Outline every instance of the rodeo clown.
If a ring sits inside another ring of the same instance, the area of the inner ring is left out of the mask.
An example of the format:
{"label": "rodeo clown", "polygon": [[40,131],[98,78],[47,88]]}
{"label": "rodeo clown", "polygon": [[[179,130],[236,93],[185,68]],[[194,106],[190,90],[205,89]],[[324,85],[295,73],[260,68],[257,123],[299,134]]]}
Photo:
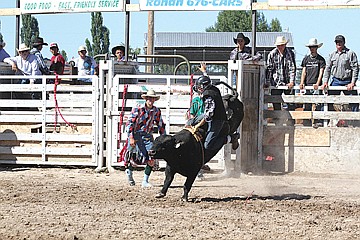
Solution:
{"label": "rodeo clown", "polygon": [[142,94],[141,97],[146,100],[144,105],[135,107],[132,109],[131,114],[126,125],[126,129],[128,133],[127,150],[125,157],[125,164],[126,168],[125,172],[127,176],[130,186],[134,186],[135,182],[132,175],[133,167],[146,164],[143,181],[142,182],[142,187],[149,187],[153,186],[149,182],[149,177],[155,163],[155,160],[149,158],[148,152],[151,148],[154,140],[153,133],[154,125],[156,125],[160,134],[165,134],[165,124],[162,118],[160,109],[154,106],[154,102],[160,99],[153,89],[150,89],[146,94]]}

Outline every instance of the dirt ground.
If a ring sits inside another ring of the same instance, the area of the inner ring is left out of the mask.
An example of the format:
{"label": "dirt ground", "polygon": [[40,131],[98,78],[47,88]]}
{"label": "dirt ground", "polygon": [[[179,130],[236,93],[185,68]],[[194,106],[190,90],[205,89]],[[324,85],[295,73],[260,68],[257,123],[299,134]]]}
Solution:
{"label": "dirt ground", "polygon": [[165,198],[155,200],[154,195],[160,190],[165,173],[160,171],[152,172],[151,181],[154,186],[146,190],[140,187],[143,171],[135,171],[136,186],[128,186],[123,171],[117,170],[113,173],[95,173],[93,169],[33,168],[0,168],[0,239],[160,239],[313,239],[360,239],[360,177],[352,175],[316,175],[295,173],[277,176],[261,176],[243,175],[239,178],[219,179],[219,173],[205,173],[205,181],[196,181],[190,195],[190,202],[180,202],[184,178],[178,175]]}

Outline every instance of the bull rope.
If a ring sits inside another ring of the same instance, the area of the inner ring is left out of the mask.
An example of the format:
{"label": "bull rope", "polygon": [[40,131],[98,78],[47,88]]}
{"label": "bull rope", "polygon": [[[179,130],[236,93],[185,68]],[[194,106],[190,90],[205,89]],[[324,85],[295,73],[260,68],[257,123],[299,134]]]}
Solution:
{"label": "bull rope", "polygon": [[[118,146],[117,144],[118,149],[120,148],[121,140],[121,135],[122,131],[121,129],[123,122],[124,115],[125,109],[124,111],[125,105],[125,97],[127,92],[128,86],[129,85],[124,85],[123,95],[122,98],[122,102],[121,111],[119,115],[120,118],[118,128]],[[119,162],[123,161],[124,156],[127,148],[128,140],[129,139],[127,139],[124,146],[120,152],[118,159],[118,163]]]}
{"label": "bull rope", "polygon": [[184,129],[189,131],[193,136],[199,144],[201,149],[202,157],[202,162],[201,160],[202,166],[203,166],[205,162],[204,149],[204,147],[202,141],[202,137],[199,135],[197,133],[194,129],[195,128],[191,126],[189,127],[185,127]]}
{"label": "bull rope", "polygon": [[65,123],[70,126],[73,130],[77,131],[77,126],[69,122],[64,118],[58,105],[57,97],[56,92],[57,94],[57,87],[60,83],[60,80],[57,73],[56,73],[54,85],[54,100],[55,104],[54,125],[54,129],[56,132],[56,128],[58,115],[60,115],[60,116]]}

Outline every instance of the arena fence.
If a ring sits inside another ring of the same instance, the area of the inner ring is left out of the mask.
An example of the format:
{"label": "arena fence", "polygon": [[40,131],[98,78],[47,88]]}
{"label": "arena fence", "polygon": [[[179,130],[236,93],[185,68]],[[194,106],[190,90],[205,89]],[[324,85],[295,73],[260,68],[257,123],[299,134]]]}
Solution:
{"label": "arena fence", "polygon": [[[89,76],[94,84],[88,85],[75,85],[63,84],[67,81],[78,78],[78,76],[36,76],[37,82],[41,80],[42,84],[11,84],[34,78],[30,76],[0,76],[1,85],[0,92],[0,137],[1,141],[0,148],[0,163],[7,164],[30,164],[53,165],[74,165],[97,166],[98,162],[99,143],[102,139],[99,133],[99,119],[102,117],[98,115],[99,109],[103,108],[102,103],[99,99],[99,79],[95,76]],[[50,84],[46,82],[52,81],[63,82],[60,84]]]}
{"label": "arena fence", "polygon": [[[100,61],[100,77],[92,76],[92,85],[79,85],[78,76],[67,75],[59,76],[61,84],[49,84],[46,80],[56,80],[56,76],[36,76],[42,80],[42,84],[17,84],[20,80],[33,78],[28,76],[0,75],[0,164],[76,165],[104,167],[110,168],[123,166],[118,157],[127,137],[124,127],[132,107],[144,103],[141,94],[152,88],[162,97],[154,104],[161,109],[166,124],[166,131],[171,134],[180,130],[185,124],[185,114],[190,105],[190,76],[131,74],[117,71],[120,67],[111,61]],[[240,127],[240,149],[233,151],[228,143],[213,161],[217,168],[233,171],[237,174],[244,172],[268,171],[285,173],[295,171],[329,172],[348,171],[349,163],[354,171],[360,170],[360,164],[353,161],[360,159],[360,144],[357,140],[360,134],[358,123],[360,116],[359,112],[352,112],[348,110],[349,103],[360,103],[359,95],[352,96],[302,95],[296,86],[293,95],[272,96],[263,86],[265,82],[265,67],[263,62],[256,63],[249,61],[228,61],[229,77],[211,76],[214,81],[224,81],[235,85],[245,108],[245,117]],[[322,119],[325,126],[316,128],[303,126],[303,119]],[[323,104],[323,111],[303,111],[303,103]],[[293,126],[274,124],[273,118],[296,120]],[[283,109],[278,111],[272,109],[272,103],[283,103]],[[339,106],[340,111],[328,111],[328,105],[332,103]],[[294,104],[298,106],[295,111],[286,111],[287,104]],[[345,87],[330,87],[329,90],[345,90]],[[339,126],[339,120],[345,120],[346,125]],[[224,88],[220,90],[226,95],[228,89]]]}

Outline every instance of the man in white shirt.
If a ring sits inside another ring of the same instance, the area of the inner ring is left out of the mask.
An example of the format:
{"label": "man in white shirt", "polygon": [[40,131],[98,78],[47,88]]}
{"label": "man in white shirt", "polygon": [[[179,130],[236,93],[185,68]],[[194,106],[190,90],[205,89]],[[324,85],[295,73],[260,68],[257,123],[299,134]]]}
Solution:
{"label": "man in white shirt", "polygon": [[[19,54],[18,56],[5,58],[4,61],[12,66],[12,70],[14,70],[16,75],[33,76],[38,75],[42,75],[42,74],[39,69],[37,58],[34,54],[30,54],[30,48],[24,43],[23,42],[17,50]],[[36,83],[36,79],[24,79],[20,82],[23,83]],[[41,79],[37,81],[41,81]]]}
{"label": "man in white shirt", "polygon": [[[97,65],[95,61],[92,57],[86,55],[87,51],[86,47],[84,46],[80,46],[78,49],[79,58],[74,59],[75,67],[79,68],[78,69],[78,75],[82,76],[91,75],[95,75],[97,74],[96,69]],[[92,79],[90,78],[79,78],[78,80],[82,82],[92,82]]]}

